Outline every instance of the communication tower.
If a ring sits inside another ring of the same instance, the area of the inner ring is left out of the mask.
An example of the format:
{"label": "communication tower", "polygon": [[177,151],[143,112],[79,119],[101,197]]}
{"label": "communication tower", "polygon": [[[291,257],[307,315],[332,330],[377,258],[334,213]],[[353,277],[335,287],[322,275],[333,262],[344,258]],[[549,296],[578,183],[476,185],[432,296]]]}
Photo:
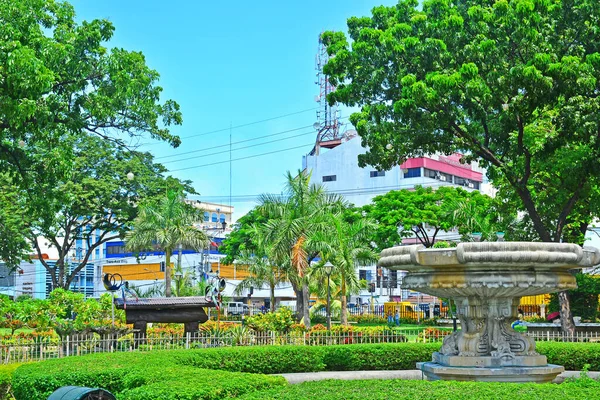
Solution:
{"label": "communication tower", "polygon": [[330,149],[335,147],[342,143],[340,132],[339,111],[336,104],[329,106],[327,99],[327,95],[336,89],[329,81],[329,77],[323,73],[323,68],[330,59],[325,46],[322,40],[322,35],[319,35],[319,43],[316,58],[316,83],[319,88],[319,94],[314,97],[319,106],[316,114],[317,120],[313,126],[317,132],[316,143],[309,155],[319,155],[319,151],[321,147]]}

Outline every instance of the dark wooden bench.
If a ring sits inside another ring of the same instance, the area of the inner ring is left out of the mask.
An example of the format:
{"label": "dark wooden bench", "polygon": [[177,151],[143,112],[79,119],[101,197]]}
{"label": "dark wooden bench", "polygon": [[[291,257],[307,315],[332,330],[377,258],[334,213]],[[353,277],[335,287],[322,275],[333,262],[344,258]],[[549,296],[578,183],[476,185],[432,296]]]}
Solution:
{"label": "dark wooden bench", "polygon": [[142,298],[136,299],[128,298],[124,301],[120,298],[115,299],[116,308],[125,310],[126,316],[126,324],[134,324],[134,330],[138,331],[142,336],[145,336],[148,322],[157,323],[184,323],[184,328],[185,332],[196,332],[199,328],[199,324],[208,321],[208,316],[204,308],[217,306],[212,302],[208,301],[203,297],[173,297],[169,298]]}

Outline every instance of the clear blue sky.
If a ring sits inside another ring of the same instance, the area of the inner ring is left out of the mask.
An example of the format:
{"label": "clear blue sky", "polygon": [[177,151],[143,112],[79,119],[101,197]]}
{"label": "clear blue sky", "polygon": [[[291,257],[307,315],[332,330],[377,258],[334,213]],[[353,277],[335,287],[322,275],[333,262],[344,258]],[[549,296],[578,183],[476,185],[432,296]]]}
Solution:
{"label": "clear blue sky", "polygon": [[[230,191],[229,154],[229,127],[316,108],[315,61],[319,33],[324,30],[346,30],[347,17],[369,15],[372,7],[382,4],[394,5],[394,0],[381,0],[223,1],[105,0],[99,1],[71,0],[80,21],[107,17],[116,27],[115,35],[108,46],[144,52],[149,66],[160,73],[164,97],[176,100],[182,108],[184,124],[172,130],[183,138],[183,144],[175,150],[156,142],[140,149],[150,151],[171,170],[174,177],[192,180],[201,200],[228,204]],[[233,145],[232,159],[270,152],[274,154],[232,162],[232,196],[236,219],[253,207],[254,202],[240,196],[264,193],[280,193],[286,170],[295,171],[302,167],[302,156],[311,150],[316,136],[314,129],[306,128],[269,138]],[[313,125],[316,120],[315,109],[286,117],[231,130],[233,142]],[[264,143],[270,140],[280,140],[268,144],[237,150],[236,148]],[[201,134],[221,129],[225,130],[211,134]],[[347,116],[349,111],[342,109],[342,116]],[[192,154],[180,153],[203,150]],[[177,171],[181,168],[200,167]],[[201,165],[226,162],[207,166]],[[301,146],[293,150],[283,150]]]}

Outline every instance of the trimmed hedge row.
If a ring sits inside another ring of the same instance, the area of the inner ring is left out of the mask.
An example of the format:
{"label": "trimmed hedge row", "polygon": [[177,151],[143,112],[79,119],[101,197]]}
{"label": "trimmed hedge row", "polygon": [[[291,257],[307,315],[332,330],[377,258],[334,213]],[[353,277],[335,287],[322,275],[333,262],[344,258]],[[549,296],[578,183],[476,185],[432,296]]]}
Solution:
{"label": "trimmed hedge row", "polygon": [[230,396],[236,396],[249,391],[254,391],[285,384],[285,380],[281,377],[208,370],[177,363],[173,357],[174,353],[183,351],[162,351],[149,353],[107,353],[51,360],[22,366],[15,371],[12,382],[14,396],[18,400],[46,400],[49,395],[59,387],[69,385],[93,387],[101,387],[113,393],[121,400],[175,399],[179,400],[212,399],[220,399]]}
{"label": "trimmed hedge row", "polygon": [[[12,380],[13,391],[17,400],[44,400],[59,387],[67,385],[102,387],[116,394],[120,400],[178,399],[217,399],[285,385],[283,378],[258,374],[269,374],[297,372],[368,370],[391,370],[414,369],[417,361],[430,360],[432,352],[438,349],[441,344],[399,343],[392,344],[343,345],[339,346],[283,346],[243,347],[125,353],[107,353],[45,361],[39,363],[23,365],[15,371]],[[588,363],[591,370],[600,370],[600,346],[594,344],[541,342],[537,345],[540,353],[547,355],[549,363],[564,365],[567,370],[581,370]]]}
{"label": "trimmed hedge row", "polygon": [[258,392],[253,392],[240,396],[238,400],[310,400],[314,399],[325,400],[378,400],[387,399],[420,400],[448,399],[457,400],[470,400],[477,399],[496,400],[500,399],[513,400],[529,400],[533,399],[556,400],[577,400],[598,398],[598,394],[600,390],[600,382],[589,379],[569,382],[558,385],[544,384],[530,384],[440,381],[436,382],[422,381],[392,380],[362,380],[353,381],[333,380],[310,382],[294,385],[289,385]]}

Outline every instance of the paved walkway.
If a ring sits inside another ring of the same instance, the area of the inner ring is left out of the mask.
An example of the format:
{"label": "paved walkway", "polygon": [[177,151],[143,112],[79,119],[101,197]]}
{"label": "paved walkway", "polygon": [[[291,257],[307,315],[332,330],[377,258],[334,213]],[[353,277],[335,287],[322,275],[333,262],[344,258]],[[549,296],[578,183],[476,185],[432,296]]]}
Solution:
{"label": "paved walkway", "polygon": [[[332,371],[322,372],[300,373],[296,373],[278,374],[285,378],[291,384],[295,384],[307,381],[314,381],[330,379],[347,380],[385,379],[424,380],[421,370],[388,370],[386,371]],[[573,377],[579,377],[580,371],[565,371],[552,382],[557,383],[562,383],[566,378]],[[600,372],[591,371],[587,373],[591,378],[600,379]]]}

